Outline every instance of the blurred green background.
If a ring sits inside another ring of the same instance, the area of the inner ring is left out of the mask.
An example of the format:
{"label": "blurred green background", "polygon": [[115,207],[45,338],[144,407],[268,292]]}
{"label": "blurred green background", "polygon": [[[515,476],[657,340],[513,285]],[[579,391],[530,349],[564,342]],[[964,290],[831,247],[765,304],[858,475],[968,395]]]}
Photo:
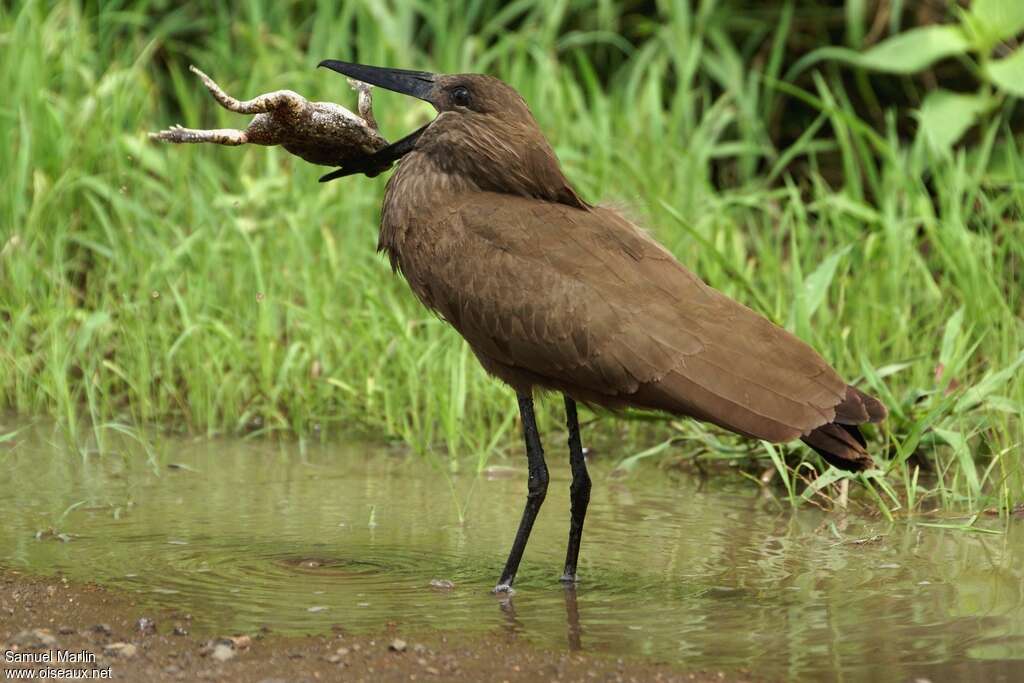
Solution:
{"label": "blurred green background", "polygon": [[[768,2],[397,1],[187,3],[117,0],[104,2],[20,2],[0,4],[0,183],[0,408],[26,416],[55,415],[74,441],[102,443],[104,433],[149,425],[201,434],[294,434],[302,438],[366,437],[401,442],[457,467],[481,467],[497,453],[518,454],[515,405],[510,391],[485,377],[460,337],[421,308],[374,250],[384,178],[316,183],[322,172],[276,148],[171,147],[149,142],[145,134],[177,122],[192,127],[244,127],[248,119],[220,110],[186,67],[195,63],[238,98],[284,87],[354,108],[356,98],[339,76],[313,67],[324,57],[443,72],[482,71],[501,77],[522,92],[583,197],[619,204],[712,285],[771,317],[814,345],[844,376],[887,402],[892,418],[869,436],[884,472],[869,491],[881,509],[1012,507],[1024,501],[1024,351],[1024,174],[1020,96],[1024,96],[1024,4],[1017,0]],[[665,464],[718,461],[756,472],[775,466],[791,498],[836,481],[834,470],[803,489],[821,463],[804,447],[745,443],[693,422],[589,415],[585,438],[630,465],[651,456]],[[377,93],[376,114],[387,137],[395,140],[432,116],[429,107],[392,93]],[[541,416],[547,430],[561,429],[555,404]]]}

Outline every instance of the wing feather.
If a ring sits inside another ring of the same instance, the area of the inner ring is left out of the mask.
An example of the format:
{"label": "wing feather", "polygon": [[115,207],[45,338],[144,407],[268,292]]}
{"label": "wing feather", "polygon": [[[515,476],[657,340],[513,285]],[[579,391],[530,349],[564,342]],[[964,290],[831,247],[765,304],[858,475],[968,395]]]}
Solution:
{"label": "wing feather", "polygon": [[[630,403],[695,416],[752,436],[780,440],[793,439],[833,420],[848,387],[818,354],[805,343],[748,308],[709,287],[646,234],[612,210],[596,207],[588,210],[512,196],[472,192],[449,206],[439,228],[453,249],[442,254],[426,245],[402,257],[402,267],[421,299],[453,324],[491,368],[501,366],[523,370],[550,386],[608,398],[610,403]],[[416,281],[429,282],[429,288],[417,287]]]}

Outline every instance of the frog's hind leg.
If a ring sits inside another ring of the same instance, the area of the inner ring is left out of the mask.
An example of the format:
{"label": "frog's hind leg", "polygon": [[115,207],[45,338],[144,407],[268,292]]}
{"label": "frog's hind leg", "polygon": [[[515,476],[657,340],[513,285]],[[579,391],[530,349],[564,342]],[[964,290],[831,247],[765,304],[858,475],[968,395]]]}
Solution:
{"label": "frog's hind leg", "polygon": [[232,129],[190,129],[175,125],[170,128],[159,132],[150,134],[150,138],[175,143],[210,143],[229,146],[245,145],[250,141],[245,131]]}
{"label": "frog's hind leg", "polygon": [[258,96],[249,100],[241,101],[229,95],[221,89],[219,85],[194,65],[190,65],[189,70],[196,74],[221,106],[233,112],[245,114],[258,114],[284,110],[294,114],[299,114],[307,107],[308,103],[301,95],[289,90],[280,90]]}

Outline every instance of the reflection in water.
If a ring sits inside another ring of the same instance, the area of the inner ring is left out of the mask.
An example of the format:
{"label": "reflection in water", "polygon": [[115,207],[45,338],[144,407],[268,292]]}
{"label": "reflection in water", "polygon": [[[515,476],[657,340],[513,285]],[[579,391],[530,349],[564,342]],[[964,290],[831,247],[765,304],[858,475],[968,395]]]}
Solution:
{"label": "reflection in water", "polygon": [[507,593],[503,593],[496,596],[499,602],[500,609],[505,621],[505,630],[512,635],[519,635],[524,629],[516,614],[515,606],[513,602],[512,595]]}
{"label": "reflection in water", "polygon": [[[582,643],[579,611],[575,585],[563,585],[567,639],[567,646],[570,651],[578,651],[583,649]],[[511,635],[518,635],[526,631],[517,616],[513,595],[504,593],[497,596],[499,606],[505,621],[505,628]]]}
{"label": "reflection in water", "polygon": [[[679,478],[648,470],[626,481],[611,478],[599,461],[592,467],[594,487],[580,567],[581,584],[575,589],[558,584],[568,519],[568,467],[552,461],[552,485],[527,550],[514,597],[503,600],[489,594],[515,531],[526,476],[494,479],[446,475],[422,462],[354,447],[311,447],[227,441],[165,443],[158,463],[142,456],[69,454],[36,433],[12,449],[0,445],[0,478],[6,510],[0,532],[0,563],[101,582],[141,594],[152,603],[191,613],[196,628],[225,633],[266,627],[291,633],[378,629],[391,620],[405,628],[502,629],[550,647],[649,656],[697,669],[749,669],[766,678],[867,680],[930,677],[934,680],[1024,680],[1024,525],[1013,521],[1001,535],[973,534],[854,516],[842,521],[814,510],[782,511],[747,483]],[[37,531],[71,535],[67,543]]]}
{"label": "reflection in water", "polygon": [[573,585],[566,585],[562,587],[565,600],[567,631],[567,638],[568,648],[573,651],[582,649],[581,628],[579,611],[576,593],[576,587]]}

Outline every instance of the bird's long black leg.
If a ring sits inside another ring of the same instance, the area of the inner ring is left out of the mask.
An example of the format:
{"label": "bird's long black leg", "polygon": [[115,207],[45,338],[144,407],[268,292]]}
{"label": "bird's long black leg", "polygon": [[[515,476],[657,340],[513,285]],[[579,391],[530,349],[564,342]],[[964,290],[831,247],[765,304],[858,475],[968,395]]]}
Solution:
{"label": "bird's long black leg", "polygon": [[587,470],[580,435],[576,404],[572,398],[565,396],[566,419],[569,436],[568,440],[572,478],[570,489],[571,497],[571,513],[569,539],[567,549],[565,567],[561,581],[567,583],[575,583],[578,558],[583,528],[591,491],[591,482]]}
{"label": "bird's long black leg", "polygon": [[530,534],[534,522],[546,495],[549,478],[535,417],[532,397],[527,394],[517,394],[518,403],[523,426],[524,439],[528,460],[528,492],[526,504],[512,548],[498,584],[495,588],[495,592],[508,592],[511,588]]}

